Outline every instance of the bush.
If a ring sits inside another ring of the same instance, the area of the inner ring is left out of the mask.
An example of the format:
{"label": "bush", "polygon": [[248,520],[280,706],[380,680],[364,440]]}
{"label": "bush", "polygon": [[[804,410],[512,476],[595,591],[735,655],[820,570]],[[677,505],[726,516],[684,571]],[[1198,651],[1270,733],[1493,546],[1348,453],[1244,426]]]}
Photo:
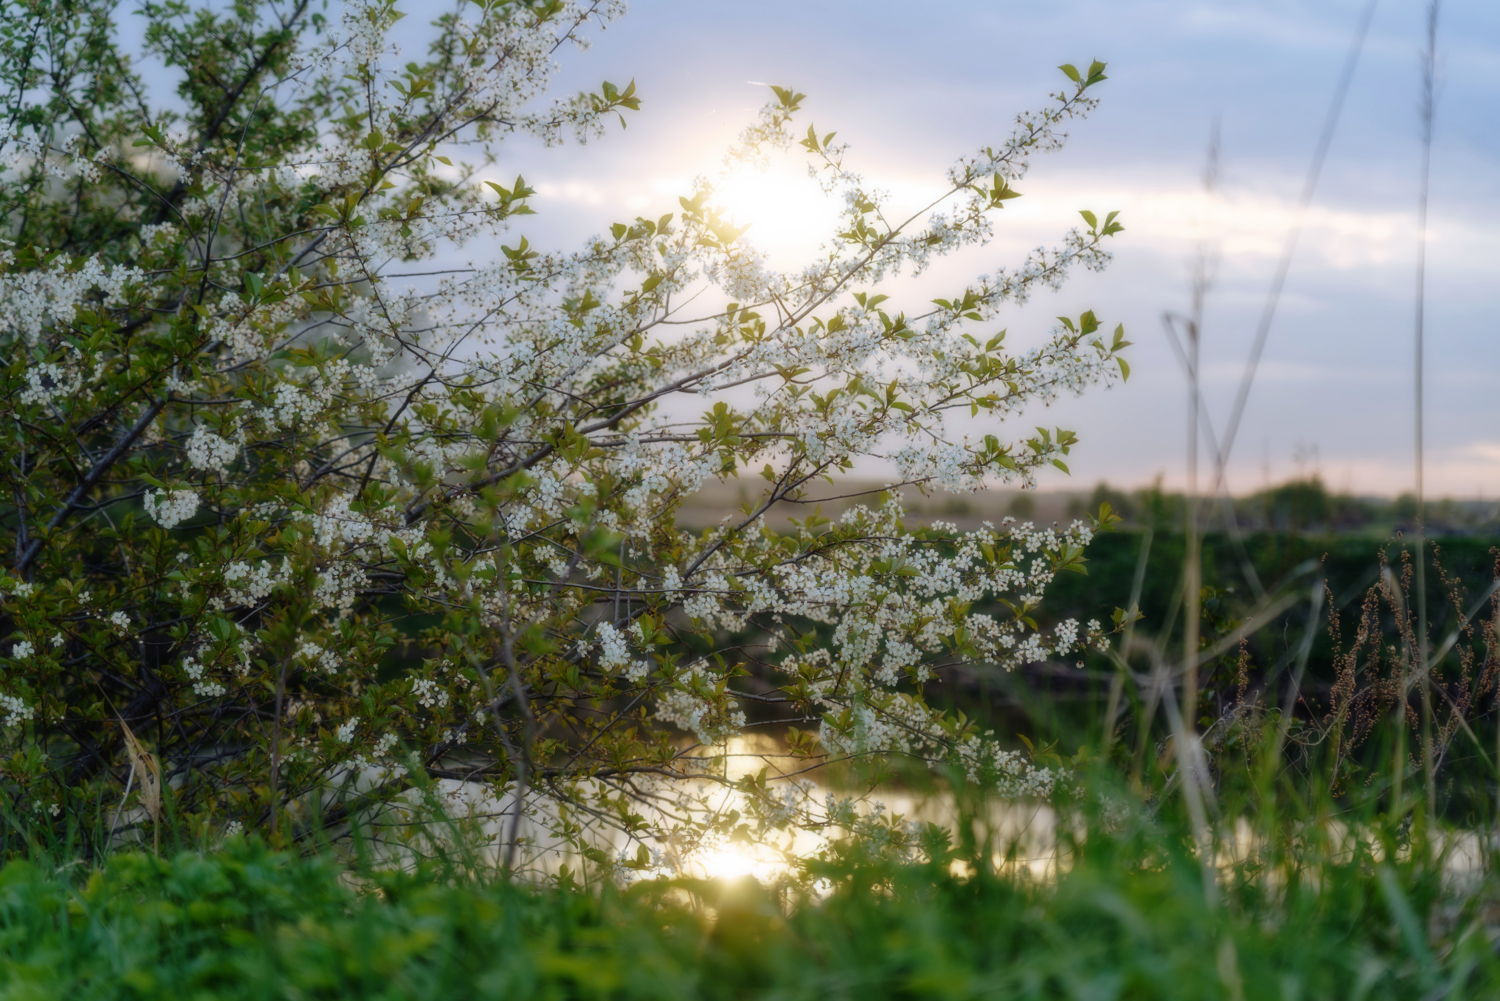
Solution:
{"label": "bush", "polygon": [[[792,126],[805,96],[781,87],[730,157],[746,166],[799,145],[828,191],[847,206],[830,255],[799,272],[773,272],[706,186],[571,253],[540,251],[512,228],[532,210],[533,186],[494,173],[494,156],[512,136],[591,139],[642,102],[632,83],[546,102],[554,56],[621,12],[621,4],[480,0],[409,30],[391,0],[349,1],[338,19],[301,0],[143,6],[145,51],[176,83],[175,97],[132,68],[105,0],[63,4],[2,0],[0,73],[10,117],[0,124],[0,317],[6,595],[0,627],[0,719],[14,748],[2,782],[14,815],[106,845],[171,820],[202,837],[241,827],[307,839],[430,778],[482,785],[492,815],[549,797],[559,837],[603,824],[678,853],[716,834],[700,814],[701,751],[738,733],[753,696],[813,758],[904,751],[1027,794],[1048,792],[1053,777],[922,701],[921,683],[940,670],[978,660],[1009,665],[1100,640],[1099,626],[1036,632],[1034,606],[1057,571],[1077,568],[1091,527],[909,533],[893,496],[828,523],[814,505],[816,481],[866,455],[895,461],[905,482],[968,490],[1060,463],[1076,439],[1060,428],[1017,440],[967,439],[944,423],[950,409],[996,417],[1124,374],[1122,330],[1106,338],[1092,312],[1063,322],[1038,349],[1012,354],[989,324],[999,306],[1108,260],[1101,244],[1122,226],[1089,213],[1061,244],[907,311],[878,291],[885,279],[986,239],[1033,154],[1062,146],[1062,125],[1092,109],[1104,66],[1062,67],[1070,82],[1047,108],[1021,115],[1010,137],[957,161],[940,205],[893,225],[831,134]],[[765,476],[743,514],[698,537],[676,528],[676,506],[710,477]],[[808,802],[745,788],[763,823],[816,822]],[[759,515],[783,499],[807,504],[808,517],[787,535],[768,530]],[[466,242],[504,250],[468,269],[449,266]],[[660,408],[686,394],[702,402],[696,417]],[[975,612],[977,598],[1005,598],[1007,613]],[[664,797],[689,824],[643,809]],[[397,35],[427,51],[397,58]],[[756,693],[734,687],[747,672],[764,682]]]}
{"label": "bush", "polygon": [[259,840],[233,839],[216,854],[119,855],[80,887],[31,863],[13,862],[0,873],[0,989],[8,997],[362,998],[971,998],[1358,998],[1483,997],[1500,985],[1477,894],[1468,904],[1444,892],[1436,866],[1378,864],[1366,853],[1337,862],[1303,853],[1279,890],[1229,882],[1221,904],[1207,903],[1200,866],[1168,819],[1165,827],[1137,826],[1111,835],[1096,829],[1055,884],[998,876],[982,865],[971,878],[954,876],[947,866],[821,865],[806,872],[807,886],[770,889],[744,882],[645,881],[627,890],[527,889],[462,881],[437,870],[364,874],[357,893],[339,866],[270,852]]}

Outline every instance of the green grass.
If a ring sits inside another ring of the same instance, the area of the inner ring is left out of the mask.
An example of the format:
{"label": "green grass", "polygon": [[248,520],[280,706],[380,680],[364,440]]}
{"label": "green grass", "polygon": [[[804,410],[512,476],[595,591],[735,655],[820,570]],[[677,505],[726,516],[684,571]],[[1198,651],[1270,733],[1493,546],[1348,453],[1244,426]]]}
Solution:
{"label": "green grass", "polygon": [[823,890],[722,883],[642,882],[628,889],[519,888],[502,881],[472,881],[438,868],[405,874],[366,873],[358,881],[330,860],[275,854],[257,840],[233,839],[216,852],[118,856],[91,876],[17,860],[0,872],[0,996],[7,998],[443,999],[456,998],[848,998],[1307,999],[1485,997],[1500,994],[1500,968],[1490,947],[1488,887],[1447,895],[1436,865],[1380,865],[1371,854],[1281,866],[1281,878],[1229,879],[1210,904],[1187,838],[1163,815],[1137,811],[1119,831],[1095,830],[1056,883],[980,874],[960,879],[945,864],[824,866],[810,871]]}

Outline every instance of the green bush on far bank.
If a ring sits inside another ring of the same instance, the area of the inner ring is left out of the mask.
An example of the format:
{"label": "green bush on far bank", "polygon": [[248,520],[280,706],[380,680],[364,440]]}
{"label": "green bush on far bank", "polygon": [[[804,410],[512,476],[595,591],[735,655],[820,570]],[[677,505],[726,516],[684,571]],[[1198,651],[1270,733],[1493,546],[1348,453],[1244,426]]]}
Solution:
{"label": "green bush on far bank", "polygon": [[[1309,477],[1293,479],[1232,500],[1227,506],[1242,531],[1279,532],[1320,535],[1352,533],[1379,539],[1400,531],[1412,532],[1416,525],[1417,501],[1410,492],[1391,499],[1358,496],[1329,490],[1318,474]],[[1082,517],[1106,503],[1131,527],[1181,532],[1186,519],[1186,495],[1162,490],[1159,480],[1154,486],[1127,492],[1100,481],[1086,499],[1080,494],[1068,502],[1067,517]],[[1438,535],[1471,534],[1500,534],[1500,504],[1482,499],[1460,500],[1445,498],[1425,501],[1423,511],[1427,533]],[[1208,497],[1200,498],[1200,525],[1223,528],[1227,511],[1223,501]]]}

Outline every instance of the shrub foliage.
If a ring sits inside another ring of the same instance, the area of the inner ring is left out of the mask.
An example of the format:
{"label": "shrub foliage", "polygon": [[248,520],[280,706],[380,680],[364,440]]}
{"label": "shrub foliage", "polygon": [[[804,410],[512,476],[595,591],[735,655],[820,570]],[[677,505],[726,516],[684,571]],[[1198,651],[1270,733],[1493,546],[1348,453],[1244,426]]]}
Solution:
{"label": "shrub foliage", "polygon": [[[833,134],[792,124],[805,96],[781,87],[728,156],[733,170],[796,153],[844,209],[821,257],[797,271],[774,270],[705,181],[661,214],[617,224],[576,251],[545,251],[517,231],[536,190],[494,166],[507,141],[590,141],[642,103],[634,84],[548,99],[557,61],[623,10],[616,0],[466,1],[413,28],[391,0],[141,4],[142,49],[128,49],[108,0],[0,2],[0,422],[4,579],[0,673],[5,793],[12,810],[107,839],[145,835],[164,812],[203,832],[239,825],[294,839],[431,777],[483,785],[491,810],[547,817],[565,839],[600,824],[658,838],[666,861],[718,830],[698,812],[703,752],[739,732],[750,699],[812,760],[905,751],[1021,794],[1047,794],[1056,777],[923,700],[922,684],[951,665],[1060,657],[1102,636],[1097,623],[1039,633],[1034,610],[1055,573],[1078,566],[1093,527],[908,531],[895,496],[876,497],[831,524],[816,511],[819,479],[872,457],[899,469],[898,484],[974,489],[1063,461],[1075,437],[1057,428],[1001,438],[999,422],[1024,407],[1125,375],[1123,331],[1106,336],[1092,313],[1065,320],[1033,349],[1012,352],[991,322],[998,307],[1060,282],[1071,265],[1100,268],[1119,222],[1091,214],[1059,244],[905,310],[879,287],[986,240],[1033,154],[1062,146],[1065,123],[1091,110],[1104,66],[1065,67],[1066,89],[947,171],[945,196],[903,217],[853,170]],[[747,474],[745,511],[702,535],[677,529],[676,505],[708,480]],[[804,792],[748,784],[743,789],[761,824],[821,823]],[[790,532],[765,523],[776,503],[801,505]]]}

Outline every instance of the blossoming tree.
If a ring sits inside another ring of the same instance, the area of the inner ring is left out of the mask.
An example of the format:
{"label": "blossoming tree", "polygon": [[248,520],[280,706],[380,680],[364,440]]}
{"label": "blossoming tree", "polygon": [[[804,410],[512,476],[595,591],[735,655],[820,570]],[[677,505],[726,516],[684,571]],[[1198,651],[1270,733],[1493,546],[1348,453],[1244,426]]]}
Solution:
{"label": "blossoming tree", "polygon": [[[1001,438],[1000,423],[1026,406],[1125,375],[1122,331],[1105,338],[1091,313],[1062,323],[1040,348],[1013,354],[987,325],[999,306],[1108,260],[1100,244],[1122,227],[1083,212],[1087,226],[934,302],[901,307],[878,289],[962,247],[984,243],[1033,153],[1059,148],[1104,67],[1063,68],[1070,84],[1042,110],[1020,115],[1009,137],[953,164],[942,199],[904,220],[846,164],[847,149],[794,120],[804,96],[781,87],[729,157],[742,162],[799,146],[842,215],[820,258],[798,272],[772,270],[703,182],[660,216],[620,223],[574,252],[542,251],[516,230],[534,195],[527,183],[486,180],[497,149],[514,136],[585,141],[640,104],[633,85],[547,101],[555,61],[623,11],[619,0],[486,0],[458,3],[427,26],[422,54],[400,52],[396,0],[143,3],[145,76],[121,48],[111,0],[0,0],[0,302],[4,592],[0,669],[5,794],[13,811],[119,838],[160,818],[130,796],[157,766],[166,810],[195,831],[258,827],[280,842],[307,837],[433,777],[487,786],[518,819],[546,801],[563,837],[604,824],[651,850],[713,836],[724,820],[691,810],[706,752],[742,729],[750,700],[809,761],[897,752],[956,767],[1013,795],[1048,794],[1055,777],[925,701],[928,679],[966,662],[1012,666],[1103,641],[1098,623],[1039,633],[1034,613],[1053,574],[1079,565],[1093,526],[907,529],[896,493],[780,530],[765,517],[775,503],[813,504],[819,482],[869,456],[895,463],[901,483],[965,491],[1021,480],[1069,451],[1069,432]],[[740,513],[697,535],[676,526],[678,505],[710,480],[742,476],[760,492]],[[826,823],[810,804],[752,779],[739,784],[760,824]],[[966,437],[953,414],[996,433]],[[734,684],[747,672],[764,681],[753,694]]]}

